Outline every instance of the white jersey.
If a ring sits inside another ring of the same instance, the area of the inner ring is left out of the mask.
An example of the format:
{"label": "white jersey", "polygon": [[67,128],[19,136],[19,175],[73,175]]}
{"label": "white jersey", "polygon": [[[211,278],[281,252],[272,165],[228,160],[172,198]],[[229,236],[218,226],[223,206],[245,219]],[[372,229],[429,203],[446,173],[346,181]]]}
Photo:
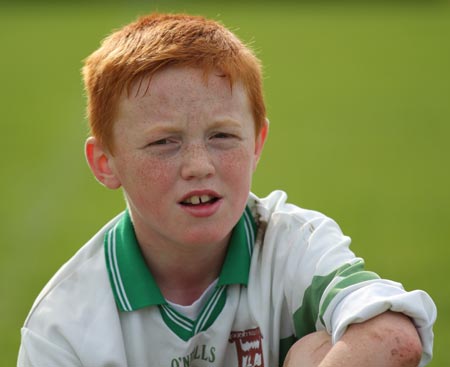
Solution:
{"label": "white jersey", "polygon": [[422,367],[431,359],[433,338],[432,328],[436,315],[435,304],[424,291],[406,292],[399,283],[381,279],[374,273],[364,270],[364,263],[349,250],[350,239],[344,236],[336,223],[320,213],[302,209],[286,203],[286,195],[278,190],[263,200],[251,195],[246,210],[233,231],[226,257],[217,284],[195,319],[187,318],[164,299],[140,252],[129,215],[126,211],[114,219],[97,234],[67,263],[58,272],[43,290],[35,302],[22,330],[22,340],[18,362],[19,367],[84,366],[88,367],[115,366],[193,367],[248,366],[272,367],[281,365],[290,346],[301,337],[317,330],[328,330],[334,343],[342,336],[349,324],[364,321],[388,310],[405,313],[413,319],[423,343]]}

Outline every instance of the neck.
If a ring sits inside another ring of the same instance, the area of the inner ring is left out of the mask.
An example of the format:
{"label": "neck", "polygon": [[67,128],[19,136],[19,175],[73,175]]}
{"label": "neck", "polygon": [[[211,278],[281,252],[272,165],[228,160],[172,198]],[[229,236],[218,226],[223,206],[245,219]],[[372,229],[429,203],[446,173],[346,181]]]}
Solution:
{"label": "neck", "polygon": [[195,246],[185,246],[177,244],[161,243],[147,243],[144,239],[140,239],[137,232],[138,241],[145,260],[164,297],[168,300],[175,303],[183,305],[189,305],[199,298],[209,285],[219,276],[224,260],[228,246],[229,235],[219,243],[209,245]]}

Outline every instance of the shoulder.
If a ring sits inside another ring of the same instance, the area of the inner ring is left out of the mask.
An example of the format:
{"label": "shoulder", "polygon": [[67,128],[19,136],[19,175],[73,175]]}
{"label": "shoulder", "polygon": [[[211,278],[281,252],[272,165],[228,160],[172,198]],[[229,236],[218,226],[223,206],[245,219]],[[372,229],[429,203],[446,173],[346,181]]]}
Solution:
{"label": "shoulder", "polygon": [[250,195],[248,204],[259,226],[263,228],[265,232],[285,233],[286,235],[292,232],[298,236],[299,233],[304,232],[309,236],[313,233],[321,232],[334,232],[339,236],[343,235],[339,226],[333,219],[318,211],[302,208],[296,205],[287,202],[287,194],[280,190],[272,191],[267,197],[260,198],[253,194]]}
{"label": "shoulder", "polygon": [[104,365],[104,360],[117,361],[117,365],[123,365],[125,360],[123,348],[121,350],[122,337],[120,320],[107,272],[104,247],[104,235],[121,218],[120,214],[107,224],[66,263],[61,268],[48,283],[37,298],[22,329],[22,337],[18,366],[34,364],[41,366],[56,365]]}
{"label": "shoulder", "polygon": [[341,266],[359,261],[350,249],[351,239],[342,232],[338,224],[332,219],[320,212],[301,208],[287,202],[287,195],[281,191],[275,191],[265,198],[259,198],[252,194],[249,200],[249,204],[258,224],[258,232],[255,247],[255,255],[260,259],[270,259],[269,263],[273,268],[280,267],[280,274],[298,283],[300,278],[308,283],[313,276],[330,274]]}
{"label": "shoulder", "polygon": [[259,218],[261,220],[269,222],[271,220],[275,217],[281,217],[284,219],[291,219],[296,222],[305,223],[316,220],[322,220],[331,219],[322,213],[317,211],[303,208],[288,202],[287,200],[288,196],[284,191],[279,190],[275,190],[265,197],[261,198],[251,193],[249,199],[249,206],[253,208],[254,212]]}
{"label": "shoulder", "polygon": [[74,317],[83,317],[93,311],[89,308],[95,308],[95,301],[108,296],[112,297],[105,262],[103,241],[105,233],[120,218],[120,214],[106,225],[93,237],[66,263],[62,266],[46,285],[37,297],[25,322],[24,326],[45,334],[50,326]]}

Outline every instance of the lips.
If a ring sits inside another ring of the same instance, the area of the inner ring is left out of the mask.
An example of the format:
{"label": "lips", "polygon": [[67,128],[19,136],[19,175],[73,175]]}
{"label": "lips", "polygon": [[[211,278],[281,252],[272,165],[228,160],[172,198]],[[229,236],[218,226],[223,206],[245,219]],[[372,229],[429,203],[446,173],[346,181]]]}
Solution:
{"label": "lips", "polygon": [[180,205],[186,212],[195,217],[206,217],[212,215],[218,211],[222,203],[222,197],[214,191],[206,190],[201,190],[197,191],[193,191],[184,196],[179,202]]}

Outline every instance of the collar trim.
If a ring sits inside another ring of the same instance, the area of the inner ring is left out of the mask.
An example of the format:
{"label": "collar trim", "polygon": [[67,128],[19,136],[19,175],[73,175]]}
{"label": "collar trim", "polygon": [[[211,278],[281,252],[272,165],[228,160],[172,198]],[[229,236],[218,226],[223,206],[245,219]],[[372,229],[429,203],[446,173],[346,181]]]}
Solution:
{"label": "collar trim", "polygon": [[[146,264],[139,247],[128,210],[126,210],[116,224],[106,232],[104,239],[105,258],[111,287],[118,307],[120,311],[133,311],[145,307],[157,305],[168,305]],[[224,263],[219,276],[217,287],[232,284],[240,284],[247,285],[251,257],[255,240],[257,227],[249,207],[246,207],[243,214],[233,230]]]}

